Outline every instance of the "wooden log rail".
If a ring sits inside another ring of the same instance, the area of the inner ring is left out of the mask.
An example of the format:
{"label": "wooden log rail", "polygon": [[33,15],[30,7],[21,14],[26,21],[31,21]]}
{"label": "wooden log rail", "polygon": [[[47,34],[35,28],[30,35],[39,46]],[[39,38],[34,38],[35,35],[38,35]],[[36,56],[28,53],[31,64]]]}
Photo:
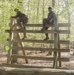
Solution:
{"label": "wooden log rail", "polygon": [[16,30],[6,30],[6,32],[10,32],[8,33],[13,32],[18,33],[16,32],[21,33],[25,32],[28,33],[55,33],[66,34],[70,34],[70,30],[51,30],[45,31],[33,30],[25,30],[20,29]]}
{"label": "wooden log rail", "polygon": [[[16,39],[18,40],[12,40],[12,42],[16,41],[17,42],[29,42],[36,43],[34,42],[39,43],[52,43],[53,45],[54,41],[55,40],[36,40],[24,39],[25,40],[19,39],[20,40]],[[59,40],[60,44],[69,44],[70,41],[66,40],[60,40],[60,42]]]}
{"label": "wooden log rail", "polygon": [[[62,49],[50,48],[41,48],[37,47],[39,48],[35,47],[23,47],[23,50],[27,51],[31,50],[32,51],[43,51],[56,52],[69,52],[71,50],[67,49]],[[21,50],[21,47],[17,46],[15,47],[11,47],[11,49],[14,49]]]}
{"label": "wooden log rail", "polygon": [[[74,75],[74,70],[66,70],[60,69],[56,69],[42,68],[16,68],[4,67],[2,71],[3,73],[0,75]],[[0,73],[1,73],[1,72],[0,71]]]}
{"label": "wooden log rail", "polygon": [[[6,67],[19,68],[52,68],[51,65],[45,65],[41,66],[43,65],[31,64],[11,64],[3,63],[1,67],[4,67],[2,66]],[[70,69],[67,67],[57,67],[57,69]]]}
{"label": "wooden log rail", "polygon": [[[43,57],[39,56],[41,57],[35,56],[24,56],[28,59],[29,59],[42,60],[53,61],[54,59],[54,57]],[[60,57],[62,58],[57,58],[57,61],[69,61],[69,57]],[[25,58],[24,57],[23,55],[17,55],[13,54],[13,55],[10,56],[12,57],[21,58]]]}
{"label": "wooden log rail", "polygon": [[[24,26],[29,27],[42,27],[44,25],[40,24],[27,24]],[[60,23],[59,22],[58,27],[70,27],[72,25],[69,23]],[[50,25],[50,27],[54,27],[54,25]],[[46,26],[49,27],[49,25]]]}

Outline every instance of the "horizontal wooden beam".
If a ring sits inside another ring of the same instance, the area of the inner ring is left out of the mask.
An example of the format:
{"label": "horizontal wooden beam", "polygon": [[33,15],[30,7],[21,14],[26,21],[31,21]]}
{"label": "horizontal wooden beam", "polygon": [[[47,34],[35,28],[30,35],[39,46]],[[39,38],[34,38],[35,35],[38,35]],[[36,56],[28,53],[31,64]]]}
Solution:
{"label": "horizontal wooden beam", "polygon": [[[15,40],[12,40],[13,43],[14,41],[17,42],[25,42],[38,43],[50,43],[54,44],[54,40],[33,40],[27,39],[21,40],[23,39],[17,40],[19,39]],[[59,44],[69,44],[71,42],[67,40],[61,40],[60,39]]]}
{"label": "horizontal wooden beam", "polygon": [[[54,68],[52,66],[48,65],[40,65],[42,64],[38,65],[36,64],[38,63],[32,64],[25,64],[27,63],[23,64],[10,64],[12,63],[9,64],[5,63],[1,64],[5,67],[9,67],[16,68]],[[57,69],[67,69],[67,67],[57,67]],[[51,63],[50,60],[49,63]],[[45,62],[44,61],[44,63],[45,63]]]}
{"label": "horizontal wooden beam", "polygon": [[[69,23],[58,23],[58,27],[70,27],[72,25]],[[40,24],[27,24],[24,26],[29,27],[42,27],[44,25]],[[51,26],[47,25],[49,27],[53,27],[55,25],[49,25]]]}
{"label": "horizontal wooden beam", "polygon": [[[30,47],[23,47],[23,49],[24,50],[37,51],[43,51],[56,52],[69,52],[71,50],[69,49],[59,49],[47,48],[38,48],[34,47],[36,48]],[[22,47],[17,47],[19,46],[15,47],[13,45],[12,49],[16,50],[14,49],[19,50],[21,50],[22,48]]]}
{"label": "horizontal wooden beam", "polygon": [[11,67],[20,68],[51,68],[48,66],[39,66],[36,64],[37,65],[29,64],[13,64],[9,63],[11,64],[3,63],[3,66],[7,67]]}
{"label": "horizontal wooden beam", "polygon": [[10,75],[8,74],[12,75],[10,74],[15,75],[74,75],[74,70],[61,69],[57,69],[43,68],[29,68],[31,67],[27,68],[17,68],[7,67],[3,67],[2,70],[2,75]]}
{"label": "horizontal wooden beam", "polygon": [[[31,59],[38,60],[42,60],[53,61],[54,59],[54,57],[43,57],[31,56],[26,56],[27,59]],[[63,58],[57,58],[57,61],[69,61],[69,58],[65,57],[61,57]],[[15,55],[11,55],[11,57],[22,58],[23,58],[25,57],[21,55],[17,55],[13,54]]]}
{"label": "horizontal wooden beam", "polygon": [[66,34],[70,34],[70,30],[50,30],[46,31],[34,30],[24,30],[18,29],[20,30],[6,30],[6,32],[7,32],[11,33],[9,32],[21,33],[25,32],[28,33],[55,33]]}

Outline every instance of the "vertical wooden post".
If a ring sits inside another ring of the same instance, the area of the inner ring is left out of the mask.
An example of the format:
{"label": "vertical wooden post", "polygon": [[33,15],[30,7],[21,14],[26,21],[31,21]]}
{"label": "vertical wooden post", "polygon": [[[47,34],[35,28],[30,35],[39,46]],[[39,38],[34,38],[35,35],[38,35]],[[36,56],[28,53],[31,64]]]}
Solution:
{"label": "vertical wooden post", "polygon": [[[13,33],[11,31],[9,34],[9,44],[10,50],[8,52],[7,59],[7,63],[10,63],[11,59],[11,55],[12,51],[11,46],[12,48],[12,42],[11,42],[13,39]],[[14,29],[12,27],[12,22],[13,22],[12,18],[10,18],[11,22],[9,23],[10,29],[10,30]]]}
{"label": "vertical wooden post", "polygon": [[[10,63],[11,59],[11,53],[12,49],[10,49],[9,51],[8,49],[7,61],[8,65]],[[9,35],[9,47],[11,48],[12,45],[11,42],[13,36],[11,32]]]}
{"label": "vertical wooden post", "polygon": [[[54,49],[58,49],[58,31],[57,33],[58,27],[57,20],[55,21],[54,30],[55,30],[54,35]],[[53,68],[57,68],[57,52],[54,52],[54,57]]]}
{"label": "vertical wooden post", "polygon": [[[60,33],[58,31],[57,35],[58,39],[58,50],[60,50]],[[61,52],[58,52],[58,56],[59,60],[61,57]],[[61,60],[60,60],[59,61],[59,67],[61,67]],[[59,27],[57,25],[57,30],[59,30]],[[58,19],[58,14],[57,16],[57,21]]]}
{"label": "vertical wooden post", "polygon": [[[12,55],[15,54],[17,55],[18,54],[18,50],[16,49],[12,49]],[[13,57],[11,61],[11,63],[17,63],[17,58],[15,57]],[[16,40],[18,38],[16,33],[13,33],[13,39]],[[14,41],[13,43],[13,47],[19,46],[18,45],[18,43]],[[15,31],[15,26],[14,29]]]}
{"label": "vertical wooden post", "polygon": [[[58,49],[60,49],[60,41],[59,32],[58,35]],[[59,60],[61,57],[61,52],[58,52],[58,56]],[[61,60],[60,60],[59,61],[59,67],[61,67]]]}
{"label": "vertical wooden post", "polygon": [[[15,19],[13,17],[12,19],[12,30],[15,30],[16,28],[15,24],[17,23]],[[11,63],[17,63],[17,59],[18,58],[14,57],[11,59]],[[13,49],[12,52],[12,54],[16,54],[17,55],[18,54],[18,50],[17,49]],[[13,39],[16,40],[17,38],[17,34],[15,33],[13,33]],[[17,42],[13,42],[12,45],[13,47],[18,46],[18,43]]]}
{"label": "vertical wooden post", "polygon": [[[11,59],[11,63],[17,63],[17,59],[18,58],[14,57]],[[16,54],[17,55],[18,54],[18,50],[17,49],[13,49],[12,52],[12,54]],[[18,45],[18,43],[17,42],[13,42],[13,47],[19,46]]]}

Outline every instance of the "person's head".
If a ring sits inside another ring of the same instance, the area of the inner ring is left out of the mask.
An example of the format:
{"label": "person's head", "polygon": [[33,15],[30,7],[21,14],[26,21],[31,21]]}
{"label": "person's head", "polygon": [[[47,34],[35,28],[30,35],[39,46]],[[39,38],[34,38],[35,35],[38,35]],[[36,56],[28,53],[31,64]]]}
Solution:
{"label": "person's head", "polygon": [[51,6],[50,8],[49,6],[48,11],[51,12],[52,10]]}
{"label": "person's head", "polygon": [[19,11],[19,9],[15,8],[14,10],[15,12]]}

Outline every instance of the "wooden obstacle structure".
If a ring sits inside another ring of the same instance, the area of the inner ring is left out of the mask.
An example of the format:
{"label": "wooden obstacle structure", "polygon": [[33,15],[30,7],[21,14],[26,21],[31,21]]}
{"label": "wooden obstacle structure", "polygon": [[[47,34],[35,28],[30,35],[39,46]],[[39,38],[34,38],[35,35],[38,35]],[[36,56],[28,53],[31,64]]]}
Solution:
{"label": "wooden obstacle structure", "polygon": [[[37,30],[23,30],[23,28],[19,29],[19,28],[15,19],[13,18],[11,18],[10,29],[11,30],[7,30],[5,31],[9,33],[9,38],[8,42],[9,40],[10,50],[8,51],[7,64],[11,64],[17,62],[17,58],[24,58],[27,64],[28,64],[28,59],[41,60],[46,60],[53,61],[53,68],[57,68],[58,64],[59,61],[59,67],[61,67],[61,62],[66,61],[66,62],[70,60],[69,59],[68,57],[61,57],[61,53],[64,52],[69,52],[70,51],[68,46],[66,49],[62,48],[61,47],[60,43],[61,44],[69,45],[69,41],[67,40],[60,40],[60,34],[70,34],[70,30],[60,30],[60,26],[62,29],[62,27],[66,28],[71,26],[70,25],[69,23],[61,23],[57,24],[57,23],[53,26],[51,25],[50,27],[54,27],[54,30],[43,31]],[[25,33],[24,32],[29,33],[33,34],[31,33],[38,34],[47,33],[55,35],[54,36],[54,40],[49,40],[51,39],[47,40],[42,40],[28,39],[20,39],[21,36],[20,33]],[[28,50],[34,51],[38,50],[36,51],[40,50],[44,51],[53,52],[53,57],[47,56],[43,57],[35,56],[27,56],[25,51],[27,51]],[[54,44],[54,47],[52,48],[46,48],[32,47],[25,47],[24,43],[27,43],[25,42],[32,43],[41,43]],[[27,24],[24,26],[29,27],[42,27],[42,24]],[[18,55],[18,50],[22,50],[23,55]]]}

